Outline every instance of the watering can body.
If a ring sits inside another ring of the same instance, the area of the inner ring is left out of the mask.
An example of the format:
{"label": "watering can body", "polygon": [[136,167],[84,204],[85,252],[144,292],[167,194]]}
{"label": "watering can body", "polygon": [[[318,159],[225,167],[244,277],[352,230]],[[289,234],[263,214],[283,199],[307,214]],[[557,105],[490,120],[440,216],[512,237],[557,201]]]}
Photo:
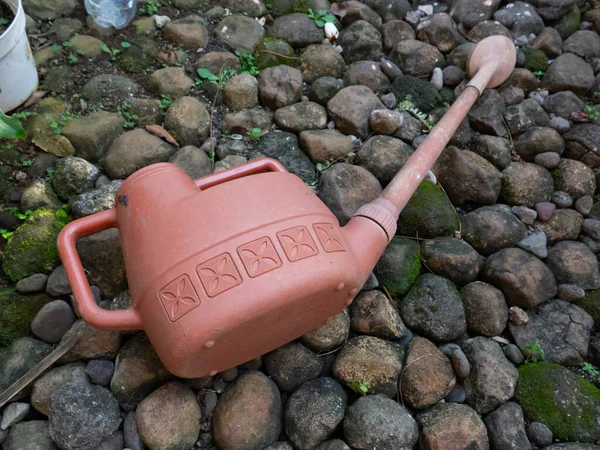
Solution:
{"label": "watering can body", "polygon": [[[299,178],[289,173],[276,161],[264,159],[194,181],[176,166],[166,163],[155,164],[136,172],[123,183],[116,195],[116,207],[110,210],[72,222],[60,233],[59,248],[81,313],[92,326],[103,329],[141,329],[145,331],[167,369],[177,376],[188,378],[210,375],[237,365],[274,349],[321,325],[344,308],[356,294],[368,275],[362,268],[353,247],[333,214]],[[86,303],[87,282],[76,275],[82,269],[74,246],[79,237],[118,226],[133,307],[126,311],[105,311]]]}

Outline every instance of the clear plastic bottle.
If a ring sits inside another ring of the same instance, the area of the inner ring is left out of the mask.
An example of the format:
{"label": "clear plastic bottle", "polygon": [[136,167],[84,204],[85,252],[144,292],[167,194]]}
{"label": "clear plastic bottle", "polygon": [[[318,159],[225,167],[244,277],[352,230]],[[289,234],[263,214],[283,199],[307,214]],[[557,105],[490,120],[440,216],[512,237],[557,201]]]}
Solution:
{"label": "clear plastic bottle", "polygon": [[127,26],[135,16],[137,7],[137,0],[85,0],[85,9],[98,25],[104,28],[108,28],[112,27],[116,29],[121,29]]}

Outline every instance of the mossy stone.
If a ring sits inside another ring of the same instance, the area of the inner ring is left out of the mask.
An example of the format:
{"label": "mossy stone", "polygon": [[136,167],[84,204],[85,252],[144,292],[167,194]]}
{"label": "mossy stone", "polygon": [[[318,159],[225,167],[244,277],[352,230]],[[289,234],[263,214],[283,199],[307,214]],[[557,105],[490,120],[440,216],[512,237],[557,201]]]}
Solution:
{"label": "mossy stone", "polygon": [[420,110],[427,114],[437,107],[443,105],[443,99],[436,87],[431,83],[409,75],[403,75],[397,77],[391,85],[391,90],[395,95],[399,102],[403,101],[410,97],[410,101]]}
{"label": "mossy stone", "polygon": [[68,66],[60,66],[48,69],[47,73],[44,78],[43,85],[43,89],[47,91],[53,91],[59,94],[64,94],[71,85],[73,77],[72,72],[74,71]]}
{"label": "mossy stone", "polygon": [[31,323],[41,308],[54,299],[45,293],[33,295],[22,295],[18,293],[13,289],[4,289],[0,291],[0,347],[7,346],[17,339],[29,335]]}
{"label": "mossy stone", "polygon": [[581,13],[579,7],[575,4],[568,13],[558,20],[554,26],[554,28],[558,31],[562,38],[564,40],[580,28],[581,18]]}
{"label": "mossy stone", "polygon": [[[255,62],[256,66],[262,69],[282,65],[294,66],[296,61],[296,60],[293,48],[283,39],[269,38],[264,38],[259,43],[256,49],[258,56]],[[292,57],[288,59],[286,56]]]}
{"label": "mossy stone", "polygon": [[7,166],[0,166],[0,198],[4,197],[4,196],[12,191],[14,187],[12,172],[11,167]]}
{"label": "mossy stone", "polygon": [[589,212],[588,218],[593,219],[600,220],[600,202],[596,202],[592,207],[590,213]]}
{"label": "mossy stone", "polygon": [[455,91],[445,86],[439,91],[439,93],[442,99],[442,103],[452,104],[454,101],[456,97],[454,92]]}
{"label": "mossy stone", "polygon": [[153,39],[141,37],[131,41],[131,46],[125,49],[121,49],[122,51],[119,62],[124,71],[131,74],[137,74],[142,73],[154,64],[156,57],[161,49]]}
{"label": "mossy stone", "polygon": [[402,295],[407,292],[418,277],[421,270],[421,260],[419,254],[419,247],[416,240],[394,237],[378,262],[375,271],[379,283],[385,287],[391,295]]}
{"label": "mossy stone", "polygon": [[600,390],[588,381],[559,365],[543,362],[535,364],[526,364],[519,367],[519,377],[514,397],[523,409],[526,419],[543,423],[551,429],[555,437],[563,441],[595,442],[600,436],[600,423],[597,419],[600,415]]}
{"label": "mossy stone", "polygon": [[19,227],[9,239],[2,257],[4,271],[14,282],[36,273],[48,273],[61,263],[56,245],[57,236],[66,223],[56,217],[54,211],[43,209],[37,211],[27,219],[25,223]]}
{"label": "mossy stone", "polygon": [[525,56],[525,68],[533,72],[540,71],[545,72],[548,67],[548,58],[545,53],[541,50],[536,48],[527,47],[523,47],[522,50]]}
{"label": "mossy stone", "polygon": [[427,180],[424,180],[399,216],[397,235],[424,238],[428,239],[443,236],[453,235],[460,227],[459,219],[455,209],[439,185],[434,184]]}
{"label": "mossy stone", "polygon": [[583,298],[572,301],[572,303],[580,307],[586,311],[594,320],[594,328],[600,331],[600,290],[588,290]]}

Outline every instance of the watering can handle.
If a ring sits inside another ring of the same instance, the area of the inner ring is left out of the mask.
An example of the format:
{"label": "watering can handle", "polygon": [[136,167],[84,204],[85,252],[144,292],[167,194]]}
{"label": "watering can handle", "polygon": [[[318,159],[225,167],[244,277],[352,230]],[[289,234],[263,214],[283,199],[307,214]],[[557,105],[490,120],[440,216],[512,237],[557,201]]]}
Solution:
{"label": "watering can handle", "polygon": [[260,158],[224,171],[212,174],[194,181],[197,187],[202,190],[229,181],[246,176],[264,172],[275,172],[288,173],[281,163],[276,160],[269,158]]}
{"label": "watering can handle", "polygon": [[142,329],[142,321],[138,312],[133,306],[126,310],[103,310],[97,305],[92,293],[76,248],[77,241],[81,238],[110,228],[118,228],[116,209],[112,208],[105,211],[73,221],[63,228],[58,237],[57,246],[74,296],[77,302],[81,315],[93,327],[105,330],[135,330]]}

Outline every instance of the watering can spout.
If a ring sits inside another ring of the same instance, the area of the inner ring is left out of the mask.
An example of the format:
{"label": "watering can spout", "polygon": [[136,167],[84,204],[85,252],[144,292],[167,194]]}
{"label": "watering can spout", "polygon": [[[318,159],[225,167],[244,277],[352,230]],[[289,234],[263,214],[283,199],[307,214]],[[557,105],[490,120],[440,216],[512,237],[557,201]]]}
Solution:
{"label": "watering can spout", "polygon": [[467,72],[471,79],[462,93],[420,146],[412,155],[384,190],[379,198],[361,207],[344,229],[358,257],[362,258],[366,278],[389,242],[395,234],[397,221],[401,212],[436,161],[463,120],[484,89],[496,87],[508,79],[516,64],[516,50],[512,41],[504,36],[491,36],[480,41],[470,54],[467,64]]}

